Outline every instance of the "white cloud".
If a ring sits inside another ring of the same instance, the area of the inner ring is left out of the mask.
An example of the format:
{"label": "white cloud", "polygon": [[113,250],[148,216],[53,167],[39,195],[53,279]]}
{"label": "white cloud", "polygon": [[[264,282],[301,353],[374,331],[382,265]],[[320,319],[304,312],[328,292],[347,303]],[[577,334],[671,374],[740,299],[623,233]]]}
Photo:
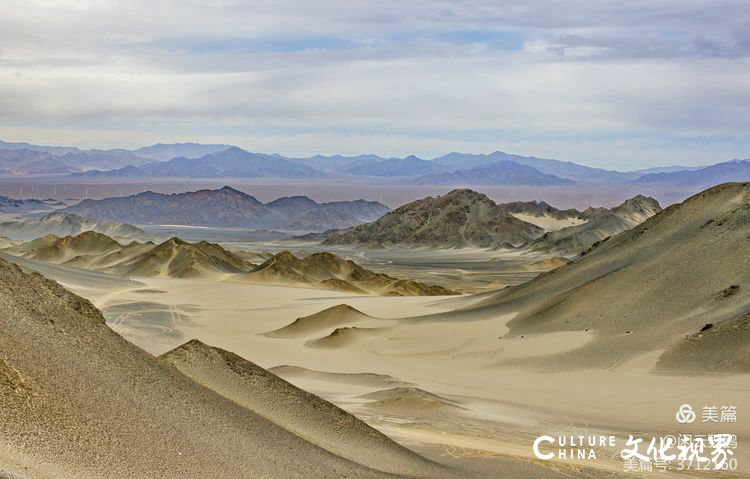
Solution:
{"label": "white cloud", "polygon": [[385,1],[381,2],[221,1],[116,2],[7,0],[0,22],[0,135],[6,139],[111,146],[172,139],[229,142],[261,150],[303,154],[318,152],[440,153],[451,150],[483,151],[503,149],[611,166],[634,156],[658,163],[669,163],[712,156],[700,162],[725,160],[728,153],[741,157],[750,121],[746,113],[750,104],[748,14],[740,2],[663,1],[608,3],[601,2]]}

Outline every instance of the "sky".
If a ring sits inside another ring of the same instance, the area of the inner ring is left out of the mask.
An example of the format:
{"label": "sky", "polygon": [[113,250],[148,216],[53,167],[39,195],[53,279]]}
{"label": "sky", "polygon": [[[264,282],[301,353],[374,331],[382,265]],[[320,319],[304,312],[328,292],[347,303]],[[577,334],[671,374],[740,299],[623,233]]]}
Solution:
{"label": "sky", "polygon": [[4,140],[98,148],[135,147],[153,143],[187,141],[234,144],[252,151],[290,155],[373,153],[388,156],[436,157],[451,151],[488,153],[496,150],[566,160],[605,168],[634,169],[673,164],[698,165],[750,157],[750,9],[747,1],[646,0],[613,1],[393,0],[270,1],[192,0],[153,1],[47,0],[4,0],[0,6],[0,138]]}

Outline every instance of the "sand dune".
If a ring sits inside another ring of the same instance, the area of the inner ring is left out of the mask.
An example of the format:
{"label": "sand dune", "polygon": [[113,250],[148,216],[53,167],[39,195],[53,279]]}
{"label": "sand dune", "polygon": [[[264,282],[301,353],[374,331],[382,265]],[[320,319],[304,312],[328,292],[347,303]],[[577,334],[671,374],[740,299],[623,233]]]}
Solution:
{"label": "sand dune", "polygon": [[[190,315],[190,320],[179,326],[185,339],[195,337],[257,360],[260,365],[296,364],[272,370],[299,387],[321,396],[366,420],[369,424],[405,444],[414,445],[422,452],[449,462],[462,457],[461,465],[481,466],[485,470],[470,477],[543,477],[544,468],[533,462],[530,440],[541,434],[585,434],[594,428],[619,436],[633,430],[650,436],[674,431],[675,399],[693,404],[711,404],[717,399],[746,408],[746,378],[726,375],[694,376],[654,375],[645,373],[658,359],[653,350],[601,371],[582,370],[561,362],[553,371],[530,371],[550,355],[570,353],[596,339],[594,330],[509,334],[506,325],[513,316],[497,309],[448,311],[460,303],[464,308],[498,293],[462,299],[394,298],[325,293],[309,289],[149,277],[143,286],[109,296],[107,302],[142,301],[134,289],[157,289],[165,292],[146,299],[174,306]],[[329,334],[335,327],[286,340],[264,337],[262,333],[342,302],[387,319],[367,317],[351,326],[367,328],[388,324],[389,332],[334,349],[310,349],[305,343]],[[465,409],[443,408],[440,413],[418,415],[397,409],[371,409],[360,395],[394,387],[416,387],[456,402]],[[622,470],[622,461],[608,450],[593,465],[598,471],[586,471],[586,477],[601,477]],[[579,466],[550,461],[546,470],[559,471],[549,477],[580,477],[583,473]],[[721,304],[741,294],[742,289],[729,286],[711,297],[712,304]],[[747,428],[738,423],[736,431],[743,442],[747,437]],[[530,469],[519,474],[512,466],[526,463]],[[689,431],[705,433],[703,425],[698,424]],[[747,455],[739,451],[741,464],[747,464]],[[434,311],[446,311],[442,315],[420,316]],[[570,267],[562,266],[552,276]]]}
{"label": "sand dune", "polygon": [[231,280],[267,283],[283,283],[317,287],[355,293],[398,296],[433,296],[452,295],[456,293],[440,286],[431,285],[411,280],[400,279],[366,269],[351,260],[347,260],[326,252],[315,253],[299,258],[286,250],[275,255],[249,272]]}
{"label": "sand dune", "polygon": [[59,283],[68,289],[79,294],[86,294],[89,298],[106,294],[110,291],[126,288],[143,286],[143,283],[124,277],[49,263],[15,256],[0,251],[0,258],[18,265],[26,272],[36,272]]}
{"label": "sand dune", "polygon": [[399,296],[425,296],[452,295],[456,293],[440,286],[432,285],[373,272],[360,266],[353,261],[343,259],[331,253],[319,252],[299,258],[286,251],[272,255],[258,266],[249,262],[245,258],[264,258],[259,254],[235,254],[216,244],[205,241],[189,243],[175,237],[159,244],[131,242],[124,245],[101,233],[88,231],[75,236],[58,237],[51,235],[21,244],[9,246],[5,251],[25,258],[127,276],[213,279],[239,282],[280,283],[291,286],[301,286],[363,294]]}
{"label": "sand dune", "polygon": [[586,220],[578,217],[562,218],[549,215],[534,215],[526,213],[517,213],[511,215],[520,220],[535,225],[547,231],[556,231],[568,227],[585,223]]}
{"label": "sand dune", "polygon": [[427,416],[452,415],[460,412],[464,409],[453,401],[415,387],[397,387],[391,389],[378,391],[359,396],[360,398],[369,400],[365,407],[370,410],[377,412],[407,416]]}
{"label": "sand dune", "polygon": [[[0,259],[0,301],[5,307],[0,319],[0,418],[2,422],[0,468],[7,475],[34,478],[210,477],[214,478],[261,477],[389,477],[361,463],[372,464],[374,450],[391,461],[381,467],[409,467],[427,472],[427,477],[439,477],[442,470],[390,441],[329,404],[319,401],[319,409],[289,397],[283,418],[289,419],[289,430],[253,410],[203,386],[122,339],[104,324],[104,318],[90,303],[38,275],[24,274],[18,267]],[[310,401],[317,401],[234,356],[214,349],[198,348],[198,356],[173,354],[173,361],[219,389],[231,383],[249,390],[268,381],[273,394],[293,393]],[[210,369],[201,352],[225,361]],[[278,397],[267,402],[253,396],[253,406],[279,404]],[[337,446],[346,459],[323,448]],[[339,437],[332,433],[340,425]]]}
{"label": "sand dune", "polygon": [[122,245],[108,236],[89,230],[74,237],[68,236],[61,238],[53,235],[49,235],[9,249],[10,253],[17,253],[26,258],[59,264],[64,263],[78,256],[85,256],[98,257],[122,249]]}
{"label": "sand dune", "polygon": [[344,280],[337,278],[330,278],[324,280],[319,283],[319,285],[327,289],[339,291],[348,292],[356,294],[368,294],[366,291]]}
{"label": "sand dune", "polygon": [[382,332],[386,328],[372,328],[350,327],[340,327],[335,329],[328,335],[321,338],[305,342],[306,346],[316,348],[332,349],[350,346],[360,341],[376,335]]}
{"label": "sand dune", "polygon": [[[518,310],[518,316],[508,324],[510,336],[567,331],[592,331],[595,339],[577,349],[536,359],[506,360],[506,364],[523,364],[527,366],[554,368],[584,367],[589,368],[608,368],[647,352],[667,348],[683,340],[685,335],[695,333],[706,324],[736,319],[750,304],[747,285],[750,277],[750,185],[749,183],[721,185],[694,196],[682,203],[670,207],[634,228],[602,242],[576,261],[546,273],[525,284],[503,290],[475,305],[457,312],[458,316],[479,317]],[[684,365],[712,371],[736,353],[736,349],[727,347],[704,359],[701,365]],[[734,294],[723,294],[732,285],[740,285]]]}
{"label": "sand dune", "polygon": [[544,258],[540,260],[532,262],[524,266],[524,268],[530,271],[548,271],[570,263],[571,261],[565,258],[555,257],[550,258]]}
{"label": "sand dune", "polygon": [[103,234],[89,231],[73,237],[69,236],[61,238],[52,235],[9,248],[8,252],[27,258],[121,275],[149,277],[158,276],[183,278],[188,277],[221,277],[228,274],[238,274],[250,270],[253,265],[215,244],[203,241],[191,244],[176,238],[172,238],[160,244],[131,242],[125,246]]}
{"label": "sand dune", "polygon": [[373,318],[345,304],[341,304],[329,308],[309,316],[297,318],[294,322],[282,328],[265,333],[266,336],[271,337],[285,338],[304,337],[315,333],[336,328],[341,326],[354,324],[360,321]]}
{"label": "sand dune", "polygon": [[241,259],[224,250],[220,246],[205,242],[191,244],[183,241],[178,238],[172,238],[162,243],[156,245],[144,252],[129,258],[108,269],[119,274],[138,276],[162,276],[179,278],[194,277],[219,277],[226,274],[236,274],[247,270],[251,267]]}
{"label": "sand dune", "polygon": [[0,236],[0,249],[8,248],[13,246],[17,246],[23,242],[19,240],[15,240],[2,236]]}
{"label": "sand dune", "polygon": [[193,340],[160,357],[161,361],[172,365],[190,378],[304,438],[340,456],[362,463],[371,468],[389,472],[423,477],[444,476],[447,472],[444,468],[421,457],[394,442],[345,411],[318,397],[294,386],[275,375],[232,353]]}
{"label": "sand dune", "polygon": [[673,344],[659,359],[656,368],[662,371],[709,371],[719,373],[747,373],[750,369],[750,314],[745,314],[737,318],[722,321],[716,324],[707,323],[696,332]]}
{"label": "sand dune", "polygon": [[91,255],[83,254],[75,256],[65,262],[65,265],[98,271],[111,272],[109,273],[127,275],[129,269],[122,267],[123,264],[149,252],[153,250],[156,245],[151,242],[141,243],[135,242],[131,242],[121,247],[100,255]]}
{"label": "sand dune", "polygon": [[270,368],[269,371],[285,379],[309,379],[334,383],[346,384],[371,388],[377,388],[408,387],[411,383],[406,382],[389,375],[361,372],[363,373],[351,373],[331,372],[312,370],[298,366],[286,365],[282,365]]}

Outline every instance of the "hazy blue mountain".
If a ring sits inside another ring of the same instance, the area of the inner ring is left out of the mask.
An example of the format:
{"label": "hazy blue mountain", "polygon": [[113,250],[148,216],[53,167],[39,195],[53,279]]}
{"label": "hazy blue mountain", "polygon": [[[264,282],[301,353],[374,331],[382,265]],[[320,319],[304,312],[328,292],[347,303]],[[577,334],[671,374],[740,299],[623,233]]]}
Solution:
{"label": "hazy blue mountain", "polygon": [[308,178],[324,176],[324,173],[302,164],[296,163],[278,155],[270,155],[249,152],[236,147],[231,147],[225,150],[195,159],[180,157],[166,161],[150,163],[136,168],[130,167],[107,171],[93,171],[80,174],[86,176],[127,177],[201,177],[205,178],[220,177],[240,178],[245,177],[301,177]]}
{"label": "hazy blue mountain", "polygon": [[49,153],[42,152],[26,149],[9,149],[5,150],[0,150],[0,167],[4,168],[10,171],[14,172],[18,170],[24,165],[41,158],[45,158],[51,156]]}
{"label": "hazy blue mountain", "polygon": [[232,147],[226,150],[199,158],[198,162],[218,168],[222,176],[237,177],[269,176],[274,177],[315,177],[324,176],[323,173],[310,167],[293,162],[279,155],[269,155],[249,152],[236,147]]}
{"label": "hazy blue mountain", "polygon": [[532,167],[505,160],[474,168],[442,173],[435,173],[422,176],[416,179],[414,183],[423,184],[448,185],[497,185],[501,184],[512,185],[550,185],[570,183],[574,181],[543,173]]}
{"label": "hazy blue mountain", "polygon": [[48,152],[23,148],[14,148],[10,149],[0,149],[0,167],[8,170],[16,174],[26,175],[43,174],[65,174],[78,171],[99,168],[118,168],[128,165],[141,165],[151,161],[144,158],[137,157],[130,152],[122,150],[105,151],[101,150],[85,150],[70,151],[60,154],[53,154]]}
{"label": "hazy blue mountain", "polygon": [[65,174],[80,170],[76,165],[66,160],[59,156],[44,152],[25,149],[9,149],[7,150],[0,150],[0,167],[14,174],[19,175],[52,174]]}
{"label": "hazy blue mountain", "polygon": [[316,156],[305,158],[290,158],[291,161],[297,162],[318,170],[331,173],[336,173],[341,172],[352,166],[359,165],[373,164],[387,160],[386,158],[375,155],[368,155],[348,156],[336,155],[330,156],[316,155]]}
{"label": "hazy blue mountain", "polygon": [[69,152],[58,157],[62,160],[74,165],[81,170],[104,169],[118,168],[131,165],[135,166],[142,165],[149,163],[152,160],[138,156],[126,150],[86,150],[77,152]]}
{"label": "hazy blue mountain", "polygon": [[199,159],[191,159],[179,157],[167,161],[150,163],[139,168],[137,176],[146,176],[165,177],[174,176],[183,177],[187,176],[192,177],[202,177],[206,178],[222,176],[221,171],[221,167],[218,161],[213,164],[208,161],[202,161]]}
{"label": "hazy blue mountain", "polygon": [[[199,177],[286,177],[309,178],[340,175],[404,178],[418,178],[418,182],[431,182],[439,184],[513,184],[516,180],[503,178],[499,169],[480,172],[498,175],[493,179],[478,180],[470,178],[478,173],[467,171],[507,161],[534,168],[543,174],[579,182],[624,183],[644,177],[643,182],[687,182],[691,184],[716,184],[719,180],[701,181],[689,176],[655,177],[650,176],[703,170],[707,167],[688,167],[679,165],[661,166],[626,172],[590,167],[566,161],[511,154],[499,151],[488,154],[470,154],[454,152],[429,160],[420,159],[413,155],[403,158],[386,158],[372,154],[353,156],[335,155],[329,156],[317,155],[305,158],[290,158],[276,154],[253,153],[230,145],[190,143],[156,144],[135,149],[85,150],[73,147],[45,146],[0,141],[0,175],[48,175],[69,174],[96,177],[156,177],[160,176]],[[742,168],[723,166],[716,170],[706,170],[719,178],[734,179]],[[545,184],[543,180],[539,183],[529,180],[531,184]],[[441,176],[421,177],[445,173]]]}
{"label": "hazy blue mountain", "polygon": [[127,178],[148,176],[138,167],[134,166],[128,166],[113,170],[90,170],[80,173],[72,173],[71,176],[99,177],[116,178]]}
{"label": "hazy blue mountain", "polygon": [[315,201],[306,196],[297,195],[299,196],[285,197],[279,198],[266,204],[267,207],[286,216],[296,216],[301,214],[314,208],[317,204]]}
{"label": "hazy blue mountain", "polygon": [[666,184],[676,186],[696,186],[705,187],[717,185],[726,182],[740,182],[750,180],[750,160],[736,160],[725,162],[694,170],[647,174],[634,181],[637,183],[653,183]]}
{"label": "hazy blue mountain", "polygon": [[0,140],[0,149],[6,150],[21,149],[42,152],[58,155],[67,153],[84,151],[74,147],[52,146],[45,146],[37,145],[21,142],[6,142]]}
{"label": "hazy blue mountain", "polygon": [[420,159],[413,155],[402,159],[390,159],[372,163],[368,161],[362,162],[358,162],[345,169],[343,173],[354,175],[370,176],[389,177],[399,177],[418,176],[447,170],[447,168],[432,161]]}
{"label": "hazy blue mountain", "polygon": [[585,166],[571,162],[516,155],[497,151],[490,154],[473,154],[451,153],[432,160],[453,170],[468,169],[508,160],[523,165],[530,166],[544,173],[580,182],[622,182],[632,180],[640,176],[636,173],[628,173]]}
{"label": "hazy blue mountain", "polygon": [[690,167],[678,165],[671,165],[669,166],[662,166],[643,169],[638,170],[634,170],[633,173],[638,173],[644,175],[654,173],[668,173],[680,171],[692,171],[700,169],[706,166],[698,166]]}
{"label": "hazy blue mountain", "polygon": [[77,166],[56,156],[52,155],[44,154],[44,156],[24,164],[14,170],[17,174],[30,175],[54,175],[67,174],[81,170]]}
{"label": "hazy blue mountain", "polygon": [[165,194],[146,192],[126,197],[116,197],[99,200],[85,200],[76,205],[64,209],[63,211],[102,221],[112,221],[139,224],[162,224],[225,227],[292,229],[299,231],[324,231],[329,229],[349,227],[378,218],[391,210],[379,203],[360,200],[328,203],[318,203],[304,196],[281,198],[265,204],[248,194],[226,186],[218,190],[204,190],[175,194]]}
{"label": "hazy blue mountain", "polygon": [[210,154],[217,153],[232,147],[232,145],[216,144],[182,143],[168,144],[159,143],[153,145],[142,147],[132,151],[133,154],[148,159],[164,161],[179,157],[194,159]]}
{"label": "hazy blue mountain", "polygon": [[456,152],[452,152],[442,156],[433,159],[432,161],[445,166],[451,169],[451,171],[462,170],[475,168],[480,166],[484,166],[501,161],[514,161],[520,164],[523,159],[528,158],[522,156],[496,151],[490,154],[469,154]]}

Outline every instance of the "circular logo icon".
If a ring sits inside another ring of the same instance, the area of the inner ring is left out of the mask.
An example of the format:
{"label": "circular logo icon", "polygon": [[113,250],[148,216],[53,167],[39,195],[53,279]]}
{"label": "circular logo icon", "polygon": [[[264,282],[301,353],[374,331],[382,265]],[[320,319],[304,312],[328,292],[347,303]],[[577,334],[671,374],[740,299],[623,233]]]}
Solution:
{"label": "circular logo icon", "polygon": [[692,408],[689,404],[682,404],[679,408],[676,414],[676,418],[677,422],[682,424],[691,423],[695,421],[696,417],[695,413]]}

